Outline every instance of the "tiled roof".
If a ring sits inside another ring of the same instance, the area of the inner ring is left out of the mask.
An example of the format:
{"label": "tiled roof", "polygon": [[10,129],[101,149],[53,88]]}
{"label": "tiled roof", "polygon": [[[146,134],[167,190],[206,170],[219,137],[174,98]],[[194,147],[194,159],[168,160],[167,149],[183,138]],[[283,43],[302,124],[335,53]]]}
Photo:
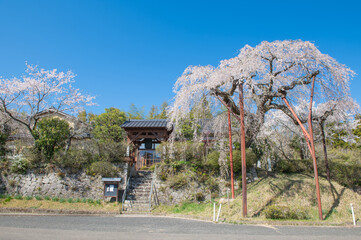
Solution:
{"label": "tiled roof", "polygon": [[168,123],[168,120],[166,119],[154,119],[152,120],[129,120],[124,123],[121,127],[124,128],[166,128]]}

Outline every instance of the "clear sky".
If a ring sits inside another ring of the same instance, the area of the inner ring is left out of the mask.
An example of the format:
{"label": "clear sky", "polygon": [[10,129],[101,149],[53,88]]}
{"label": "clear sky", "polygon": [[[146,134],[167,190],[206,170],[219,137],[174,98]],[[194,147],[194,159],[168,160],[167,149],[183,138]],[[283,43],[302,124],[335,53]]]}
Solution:
{"label": "clear sky", "polygon": [[174,83],[188,65],[217,65],[220,60],[234,57],[245,44],[254,46],[265,40],[269,41],[291,39],[311,40],[321,50],[352,69],[358,74],[351,83],[352,96],[361,104],[361,1],[356,0],[328,1],[307,0],[297,1],[279,1],[275,0],[259,1],[226,1],[194,1],[120,0],[41,0],[0,0],[0,76],[6,77],[19,76],[24,73],[26,61],[46,69],[56,68],[61,71],[71,70],[77,74],[76,86],[85,92],[97,96],[98,106],[87,109],[97,114],[103,112],[104,108],[115,107],[126,110],[132,102],[138,107],[145,106],[147,112],[152,104],[159,105],[165,100],[171,100],[173,96],[172,88]]}

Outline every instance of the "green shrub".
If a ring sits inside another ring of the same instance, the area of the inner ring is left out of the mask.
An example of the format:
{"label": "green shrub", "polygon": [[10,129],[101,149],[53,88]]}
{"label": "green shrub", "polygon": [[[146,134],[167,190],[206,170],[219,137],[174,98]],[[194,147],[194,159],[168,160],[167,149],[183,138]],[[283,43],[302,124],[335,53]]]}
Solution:
{"label": "green shrub", "polygon": [[42,197],[37,195],[36,197],[35,195],[35,199],[40,201],[41,199],[42,201]]}
{"label": "green shrub", "polygon": [[285,206],[280,206],[272,205],[268,207],[262,212],[264,213],[266,218],[269,219],[291,219],[300,220],[307,219],[309,218],[309,214],[307,210],[308,209],[300,208],[290,209],[289,207]]}
{"label": "green shrub", "polygon": [[87,202],[90,203],[94,203],[94,200],[92,199],[87,199]]}
{"label": "green shrub", "polygon": [[90,165],[93,161],[93,157],[91,153],[85,150],[81,149],[75,149],[71,148],[66,152],[59,152],[54,156],[54,160],[57,165],[61,167],[66,169],[68,173],[76,173],[84,169]]}
{"label": "green shrub", "polygon": [[29,163],[26,159],[21,156],[17,155],[12,158],[10,168],[11,172],[15,173],[19,173],[23,174],[26,173],[27,169],[28,169]]}
{"label": "green shrub", "polygon": [[101,200],[96,200],[95,203],[99,205],[101,204]]}
{"label": "green shrub", "polygon": [[81,202],[84,203],[88,202],[87,201],[84,197]]}
{"label": "green shrub", "polygon": [[73,199],[72,198],[68,198],[67,202],[69,203],[73,203]]}
{"label": "green shrub", "polygon": [[120,170],[120,169],[116,167],[112,164],[110,162],[100,161],[101,162],[96,162],[92,163],[87,172],[90,175],[94,175],[92,176],[99,175],[105,177],[113,177],[117,176]]}
{"label": "green shrub", "polygon": [[32,200],[34,198],[31,196],[27,196],[26,195],[25,200]]}
{"label": "green shrub", "polygon": [[14,199],[21,200],[24,198],[22,196],[18,194],[18,195],[15,196]]}
{"label": "green shrub", "polygon": [[49,201],[50,199],[50,197],[48,196],[44,196],[44,200],[45,200]]}
{"label": "green shrub", "polygon": [[56,118],[44,118],[38,122],[34,131],[35,139],[35,147],[39,149],[44,156],[48,163],[52,158],[55,152],[56,152],[64,147],[67,140],[70,134],[69,125],[66,121]]}
{"label": "green shrub", "polygon": [[53,197],[52,200],[53,201],[55,202],[59,201],[59,198],[57,197]]}
{"label": "green shrub", "polygon": [[59,201],[61,203],[65,203],[66,201],[64,198],[60,198]]}
{"label": "green shrub", "polygon": [[[233,150],[232,154],[233,156],[233,169],[235,174],[241,174],[242,170],[241,154],[241,150]],[[255,154],[251,148],[247,148],[249,149],[246,149],[246,167],[248,168],[252,167],[256,163],[258,159],[256,154]],[[229,160],[228,163],[229,165]]]}
{"label": "green shrub", "polygon": [[188,181],[185,175],[180,173],[172,176],[168,178],[168,181],[169,187],[175,190],[178,190],[183,188],[188,185]]}
{"label": "green shrub", "polygon": [[329,162],[331,175],[331,179],[334,179],[343,185],[351,188],[357,186],[361,187],[361,150],[359,149],[350,150],[338,149],[333,149],[330,153],[330,158]]}
{"label": "green shrub", "polygon": [[4,194],[0,194],[0,199],[6,198],[6,195]]}
{"label": "green shrub", "polygon": [[304,172],[309,173],[313,173],[313,164],[311,159],[306,159],[300,160],[302,159],[287,160],[284,159],[280,160],[275,164],[274,169],[275,172],[288,173],[286,174],[293,173],[299,173]]}
{"label": "green shrub", "polygon": [[8,202],[12,200],[12,197],[8,195],[5,199],[5,200],[3,201]]}
{"label": "green shrub", "polygon": [[76,203],[78,203],[82,201],[78,198],[73,201]]}
{"label": "green shrub", "polygon": [[218,162],[220,154],[218,151],[213,151],[209,153],[207,157],[206,163],[207,167],[215,171],[219,171],[219,164]]}
{"label": "green shrub", "polygon": [[42,164],[44,161],[45,163],[45,157],[44,157],[39,149],[35,147],[31,147],[33,148],[28,148],[24,149],[23,154],[25,158],[26,158],[29,163],[29,168],[36,168],[43,165]]}

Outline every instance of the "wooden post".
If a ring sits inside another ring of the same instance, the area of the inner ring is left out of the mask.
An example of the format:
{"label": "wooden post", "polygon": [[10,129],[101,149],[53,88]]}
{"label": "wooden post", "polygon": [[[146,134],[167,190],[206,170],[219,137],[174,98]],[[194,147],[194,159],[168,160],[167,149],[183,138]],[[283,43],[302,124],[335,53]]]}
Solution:
{"label": "wooden post", "polygon": [[290,105],[285,97],[282,97],[283,100],[300,126],[304,135],[307,144],[313,161],[314,174],[318,204],[318,208],[319,218],[321,220],[323,220],[322,208],[320,191],[319,186],[318,172],[317,165],[317,161],[315,153],[314,138],[313,138],[312,117],[312,107],[314,91],[315,77],[314,75],[313,78],[311,91],[310,98],[309,114],[308,117],[309,131],[308,133],[300,120]]}
{"label": "wooden post", "polygon": [[246,156],[245,135],[244,115],[243,86],[243,82],[241,82],[238,87],[239,89],[239,101],[240,115],[241,135],[241,151],[242,171],[242,188],[243,208],[243,217],[247,217],[247,189],[246,168]]}
{"label": "wooden post", "polygon": [[[233,154],[232,137],[232,129],[231,122],[230,111],[228,108],[228,118],[229,136],[229,145],[230,157],[230,161],[231,179],[231,183],[232,199],[236,198],[235,197],[234,190],[234,181],[233,164]],[[228,193],[227,191],[227,195],[228,197]]]}

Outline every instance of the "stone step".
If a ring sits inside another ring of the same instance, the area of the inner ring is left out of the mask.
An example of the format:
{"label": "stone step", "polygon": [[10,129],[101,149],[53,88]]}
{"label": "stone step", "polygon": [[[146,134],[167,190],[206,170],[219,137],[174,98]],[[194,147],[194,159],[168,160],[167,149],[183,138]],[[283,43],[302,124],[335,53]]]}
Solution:
{"label": "stone step", "polygon": [[138,171],[138,177],[131,177],[129,187],[124,204],[124,211],[127,213],[149,213],[149,194],[151,190],[151,185],[153,177],[153,172],[149,171]]}

